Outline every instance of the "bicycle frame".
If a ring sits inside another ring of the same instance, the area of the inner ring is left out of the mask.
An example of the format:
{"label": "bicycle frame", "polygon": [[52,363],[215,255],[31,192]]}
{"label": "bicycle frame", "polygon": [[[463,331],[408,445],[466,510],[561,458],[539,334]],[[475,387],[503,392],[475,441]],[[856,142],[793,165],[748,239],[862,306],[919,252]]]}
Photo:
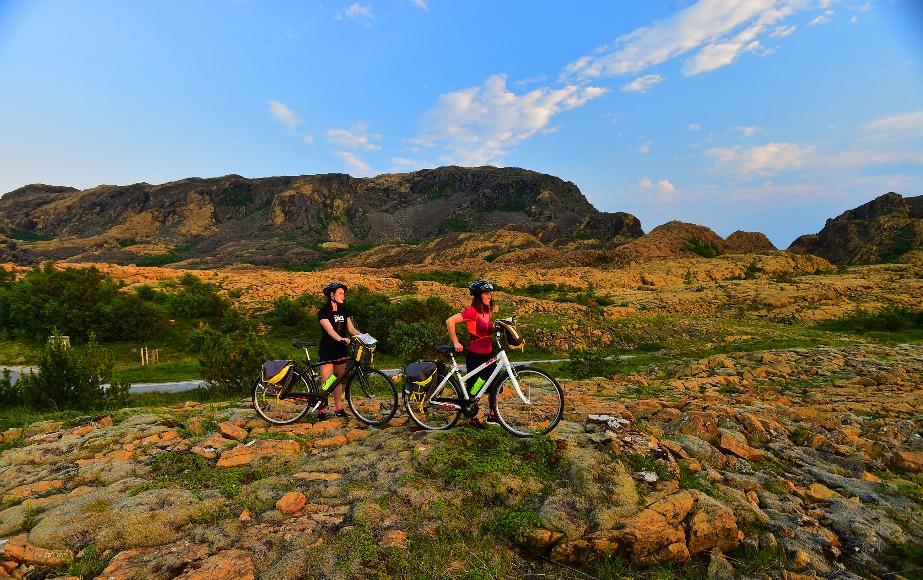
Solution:
{"label": "bicycle frame", "polygon": [[[296,363],[295,370],[298,375],[307,381],[309,389],[313,392],[307,393],[296,393],[289,392],[281,395],[280,398],[307,398],[316,397],[319,399],[312,410],[316,410],[332,391],[338,386],[342,385],[355,373],[361,373],[361,366],[355,361],[354,357],[350,356],[343,358],[313,363],[311,359],[308,347],[304,347],[306,366],[300,369]],[[342,376],[338,377],[326,393],[321,392],[320,385],[316,382],[314,370],[326,364],[345,364],[346,368]]]}
{"label": "bicycle frame", "polygon": [[479,401],[490,388],[482,389],[477,395],[470,396],[466,387],[467,380],[475,376],[491,364],[498,363],[485,383],[489,388],[502,371],[506,372],[517,394],[525,404],[532,404],[522,391],[513,368],[505,351],[500,344],[498,334],[497,341],[499,351],[497,355],[463,375],[453,353],[449,353],[452,365],[445,377],[432,391],[427,400],[427,403],[444,404],[440,401],[432,401],[434,395],[442,389],[452,376],[458,377],[461,382],[463,396],[466,401]]}

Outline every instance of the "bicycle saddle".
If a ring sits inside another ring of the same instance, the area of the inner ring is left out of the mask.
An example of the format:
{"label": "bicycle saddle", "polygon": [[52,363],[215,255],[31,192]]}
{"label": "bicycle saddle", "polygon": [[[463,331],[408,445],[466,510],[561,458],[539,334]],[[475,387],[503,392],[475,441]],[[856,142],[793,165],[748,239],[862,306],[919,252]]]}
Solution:
{"label": "bicycle saddle", "polygon": [[445,345],[440,345],[436,347],[437,352],[444,354],[454,353],[456,352],[454,346],[451,344],[443,344]]}
{"label": "bicycle saddle", "polygon": [[316,346],[317,342],[312,342],[295,340],[291,343],[294,348],[305,348],[309,347]]}

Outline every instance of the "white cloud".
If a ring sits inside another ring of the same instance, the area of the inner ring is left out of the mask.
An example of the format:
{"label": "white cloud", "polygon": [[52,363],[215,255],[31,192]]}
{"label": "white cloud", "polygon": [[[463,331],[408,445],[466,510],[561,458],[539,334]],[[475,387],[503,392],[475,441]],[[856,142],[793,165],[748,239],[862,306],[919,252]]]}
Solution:
{"label": "white cloud", "polygon": [[732,63],[742,54],[755,51],[761,47],[760,43],[754,39],[766,28],[760,24],[746,29],[732,38],[719,42],[709,44],[704,47],[690,59],[685,62],[682,69],[685,76],[692,76],[726,66]]}
{"label": "white cloud", "polygon": [[441,95],[437,102],[422,118],[422,134],[416,139],[419,144],[441,145],[444,149],[443,161],[465,165],[482,165],[505,156],[508,149],[529,138],[548,126],[554,116],[564,111],[580,107],[605,93],[606,89],[590,86],[569,85],[556,89],[544,87],[518,94],[507,88],[505,75],[493,75],[482,85]]}
{"label": "white cloud", "polygon": [[651,190],[655,191],[659,195],[661,199],[667,201],[672,200],[674,194],[676,190],[675,186],[666,178],[655,183],[648,177],[642,177],[638,185],[643,189]]}
{"label": "white cloud", "polygon": [[345,163],[349,174],[355,176],[369,176],[372,172],[372,168],[355,154],[347,151],[335,151],[334,154],[341,158]]}
{"label": "white cloud", "polygon": [[781,142],[774,142],[763,146],[747,147],[737,146],[730,148],[723,148],[719,147],[708,149],[705,153],[714,159],[717,166],[728,168],[744,178],[772,175],[803,166],[813,157],[814,148],[810,146],[806,147],[791,143]]}
{"label": "white cloud", "polygon": [[269,113],[277,120],[290,129],[293,129],[299,125],[302,121],[290,108],[280,101],[270,99],[268,102]]}
{"label": "white cloud", "polygon": [[413,2],[414,6],[420,9],[424,10],[428,10],[428,1],[426,0],[413,0]]}
{"label": "white cloud", "polygon": [[394,167],[400,170],[413,170],[431,166],[427,161],[404,157],[391,157],[390,161]]}
{"label": "white cloud", "polygon": [[883,137],[906,133],[914,133],[917,135],[923,135],[923,109],[916,111],[904,114],[880,118],[864,124],[860,127],[864,132]]}
{"label": "white cloud", "polygon": [[381,140],[381,134],[368,134],[368,124],[361,121],[353,125],[351,129],[333,128],[326,131],[326,135],[329,141],[335,144],[348,149],[358,150],[377,151],[381,149],[381,146],[374,142]]}
{"label": "white cloud", "polygon": [[751,137],[761,131],[760,127],[752,126],[737,126],[736,129],[742,133],[746,137]]}
{"label": "white cloud", "polygon": [[872,2],[866,2],[865,4],[857,8],[857,11],[862,12],[866,12],[871,10],[872,8]]}
{"label": "white cloud", "polygon": [[788,37],[796,31],[797,27],[796,25],[790,25],[786,26],[781,26],[777,27],[770,32],[770,37],[777,38]]}
{"label": "white cloud", "polygon": [[638,153],[642,154],[643,155],[647,155],[650,151],[650,145],[645,143],[645,144],[640,145],[637,149]]}
{"label": "white cloud", "polygon": [[619,38],[613,44],[601,48],[596,54],[583,56],[568,65],[563,73],[584,79],[640,73],[667,60],[702,48],[683,69],[688,76],[728,65],[744,52],[756,50],[759,46],[757,36],[768,31],[770,27],[797,12],[815,8],[806,0],[701,0],[668,18],[638,29]]}
{"label": "white cloud", "polygon": [[697,123],[690,123],[687,127],[689,130],[696,131],[700,130],[701,126]]}
{"label": "white cloud", "polygon": [[809,25],[813,26],[826,24],[832,21],[832,17],[834,16],[835,12],[832,10],[826,10],[824,13],[816,17],[810,21]]}
{"label": "white cloud", "polygon": [[367,22],[369,22],[375,18],[371,5],[363,5],[358,3],[354,3],[346,9],[345,14],[338,14],[335,19],[340,20],[344,17]]}
{"label": "white cloud", "polygon": [[314,144],[314,139],[313,135],[309,134],[304,134],[303,136],[302,134],[302,139],[306,142],[310,144]]}
{"label": "white cloud", "polygon": [[850,24],[857,24],[859,20],[857,16],[852,16],[849,21]]}
{"label": "white cloud", "polygon": [[622,91],[629,92],[636,92],[645,93],[653,86],[663,81],[665,78],[658,74],[649,74],[637,78],[621,87]]}

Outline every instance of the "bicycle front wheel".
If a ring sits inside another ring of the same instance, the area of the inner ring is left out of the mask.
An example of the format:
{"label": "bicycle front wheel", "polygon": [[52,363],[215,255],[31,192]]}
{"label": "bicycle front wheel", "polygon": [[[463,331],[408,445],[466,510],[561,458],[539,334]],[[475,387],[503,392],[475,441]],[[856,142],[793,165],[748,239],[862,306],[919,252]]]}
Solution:
{"label": "bicycle front wheel", "polygon": [[259,376],[253,381],[252,400],[253,406],[257,414],[263,419],[275,425],[284,425],[293,423],[301,419],[308,410],[310,401],[307,395],[309,391],[308,383],[303,376],[297,373],[292,386],[288,391],[289,394],[283,395],[281,386],[271,384],[263,382]]}
{"label": "bicycle front wheel", "polygon": [[389,377],[383,372],[373,369],[360,369],[350,379],[345,388],[345,397],[352,412],[360,422],[374,426],[382,426],[389,422],[396,412],[398,407],[398,398],[397,389]]}
{"label": "bicycle front wheel", "polygon": [[500,425],[511,434],[520,437],[529,437],[550,432],[556,427],[563,415],[563,391],[555,379],[543,371],[532,367],[520,367],[515,370],[517,378],[523,397],[520,397],[508,376],[497,388],[496,394],[492,396],[495,402],[495,408]]}
{"label": "bicycle front wheel", "polygon": [[[404,403],[410,419],[418,426],[427,430],[445,430],[451,428],[460,419],[461,409],[453,408],[451,404],[440,404],[439,399],[448,399],[461,400],[464,396],[457,379],[453,374],[449,380],[440,386],[435,387],[435,392],[430,396],[430,390],[416,388],[405,377],[405,388],[403,394]],[[437,374],[433,380],[442,380]]]}

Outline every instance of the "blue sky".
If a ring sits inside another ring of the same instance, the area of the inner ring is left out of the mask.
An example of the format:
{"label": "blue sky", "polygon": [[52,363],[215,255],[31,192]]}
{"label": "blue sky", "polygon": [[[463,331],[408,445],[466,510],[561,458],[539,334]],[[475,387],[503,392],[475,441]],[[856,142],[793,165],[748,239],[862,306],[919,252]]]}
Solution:
{"label": "blue sky", "polygon": [[764,231],[781,248],[800,234],[818,232],[825,220],[887,191],[923,195],[923,4],[915,0],[728,0],[553,3],[540,1],[381,0],[305,2],[211,1],[0,1],[0,193],[36,182],[85,188],[100,184],[159,183],[191,176],[209,177],[235,173],[250,177],[342,172],[363,176],[451,164],[525,167],[573,181],[600,210],[635,213],[646,231],[671,219],[705,224],[724,236],[737,229]]}

